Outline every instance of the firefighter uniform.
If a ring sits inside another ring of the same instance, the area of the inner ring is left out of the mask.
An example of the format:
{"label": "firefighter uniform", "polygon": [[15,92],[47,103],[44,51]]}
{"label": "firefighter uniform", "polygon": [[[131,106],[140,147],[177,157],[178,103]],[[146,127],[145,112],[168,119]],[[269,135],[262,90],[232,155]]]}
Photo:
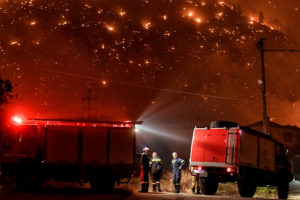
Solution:
{"label": "firefighter uniform", "polygon": [[194,173],[195,168],[193,167],[195,166],[191,166],[192,183],[192,193],[195,194],[196,194],[197,191],[197,194],[200,194],[200,179],[198,174]]}
{"label": "firefighter uniform", "polygon": [[149,156],[148,154],[149,148],[145,147],[143,150],[143,153],[137,154],[137,156],[141,158],[140,161],[141,175],[140,173],[141,185],[141,191],[138,192],[148,192],[149,182]]}
{"label": "firefighter uniform", "polygon": [[161,192],[160,183],[161,174],[162,170],[162,162],[161,158],[158,157],[156,151],[155,153],[154,151],[153,156],[150,160],[149,167],[150,165],[150,169],[152,184],[152,189],[155,193],[157,188],[158,192]]}
{"label": "firefighter uniform", "polygon": [[180,192],[180,188],[181,174],[181,170],[182,166],[186,163],[185,162],[183,159],[179,158],[173,158],[172,161],[173,177],[173,183],[175,188],[175,192],[178,193]]}

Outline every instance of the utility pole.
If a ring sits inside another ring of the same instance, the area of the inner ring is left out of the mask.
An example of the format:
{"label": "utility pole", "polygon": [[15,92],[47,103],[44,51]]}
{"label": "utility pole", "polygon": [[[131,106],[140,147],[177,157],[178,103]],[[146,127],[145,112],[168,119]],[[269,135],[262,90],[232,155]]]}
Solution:
{"label": "utility pole", "polygon": [[266,39],[262,38],[257,42],[257,47],[259,48],[261,56],[261,63],[262,87],[262,94],[263,118],[263,133],[267,134],[268,130],[268,125],[269,119],[267,115],[267,111],[266,96],[266,86],[265,75],[264,58],[264,40]]}
{"label": "utility pole", "polygon": [[97,97],[93,97],[91,96],[92,90],[91,88],[88,88],[88,96],[86,98],[82,98],[82,101],[87,101],[88,105],[87,112],[87,117],[88,121],[90,120],[90,116],[91,102],[92,100],[96,100],[98,99]]}
{"label": "utility pole", "polygon": [[266,87],[265,74],[264,57],[264,53],[267,52],[300,52],[300,50],[294,49],[264,49],[264,40],[266,40],[266,38],[262,38],[257,42],[257,46],[260,51],[261,59],[261,66],[262,84],[262,95],[263,113],[263,133],[268,134],[269,128],[269,118],[267,114],[267,109],[266,92]]}

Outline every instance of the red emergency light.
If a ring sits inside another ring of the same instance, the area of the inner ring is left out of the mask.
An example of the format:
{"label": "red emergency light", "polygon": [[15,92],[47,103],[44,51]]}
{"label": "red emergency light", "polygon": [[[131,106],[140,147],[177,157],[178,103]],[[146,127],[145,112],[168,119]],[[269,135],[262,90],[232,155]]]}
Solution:
{"label": "red emergency light", "polygon": [[229,173],[236,171],[233,169],[235,168],[228,167],[227,167],[226,171]]}
{"label": "red emergency light", "polygon": [[18,124],[22,124],[23,121],[21,117],[17,116],[13,116],[11,119],[13,123]]}

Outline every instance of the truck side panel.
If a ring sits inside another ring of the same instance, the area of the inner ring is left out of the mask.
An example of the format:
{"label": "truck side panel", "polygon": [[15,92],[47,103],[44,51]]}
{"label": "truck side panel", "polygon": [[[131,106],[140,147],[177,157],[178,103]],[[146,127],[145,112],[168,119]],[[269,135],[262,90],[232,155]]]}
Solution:
{"label": "truck side panel", "polygon": [[240,140],[240,158],[239,162],[241,166],[242,165],[250,167],[255,167],[256,169],[258,162],[258,136],[250,134],[244,131],[241,131]]}
{"label": "truck side panel", "polygon": [[269,139],[268,139],[261,137],[260,138],[260,145],[259,168],[270,171],[275,171],[275,142]]}
{"label": "truck side panel", "polygon": [[105,128],[85,127],[83,130],[83,139],[82,158],[82,162],[85,164],[95,164],[97,165],[102,164],[106,164],[107,162],[107,138],[108,130],[109,129]]}
{"label": "truck side panel", "polygon": [[109,147],[109,163],[112,164],[133,164],[134,162],[135,141],[133,129],[129,128],[111,128],[113,129],[109,129],[109,142],[110,140]]}
{"label": "truck side panel", "polygon": [[78,127],[73,127],[53,126],[49,126],[46,130],[46,161],[50,164],[60,163],[69,164],[76,164],[78,161],[78,135],[79,131]]}

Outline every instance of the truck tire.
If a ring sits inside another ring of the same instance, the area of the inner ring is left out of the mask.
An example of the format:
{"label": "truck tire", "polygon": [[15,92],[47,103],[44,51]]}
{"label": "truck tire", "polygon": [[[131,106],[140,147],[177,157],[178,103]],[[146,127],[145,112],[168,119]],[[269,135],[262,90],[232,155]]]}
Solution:
{"label": "truck tire", "polygon": [[116,179],[113,173],[107,170],[100,170],[92,175],[89,180],[91,187],[94,191],[101,192],[110,192],[114,190],[115,181]]}
{"label": "truck tire", "polygon": [[253,197],[256,191],[257,187],[256,183],[253,180],[249,179],[243,179],[238,181],[238,191],[239,189],[240,196],[245,197]]}
{"label": "truck tire", "polygon": [[208,178],[200,178],[200,189],[203,194],[208,195],[214,195],[216,192],[218,188],[218,182],[212,179]]}
{"label": "truck tire", "polygon": [[20,162],[18,166],[16,177],[16,182],[17,188],[21,190],[26,192],[30,191],[34,191],[39,190],[43,183],[43,179],[41,175],[41,168],[39,164],[37,162],[33,161],[29,161],[25,160],[26,161],[20,161]]}
{"label": "truck tire", "polygon": [[282,180],[284,181],[279,182],[277,186],[278,194],[278,198],[281,199],[286,199],[288,198],[289,186],[289,182],[286,181],[286,180]]}

